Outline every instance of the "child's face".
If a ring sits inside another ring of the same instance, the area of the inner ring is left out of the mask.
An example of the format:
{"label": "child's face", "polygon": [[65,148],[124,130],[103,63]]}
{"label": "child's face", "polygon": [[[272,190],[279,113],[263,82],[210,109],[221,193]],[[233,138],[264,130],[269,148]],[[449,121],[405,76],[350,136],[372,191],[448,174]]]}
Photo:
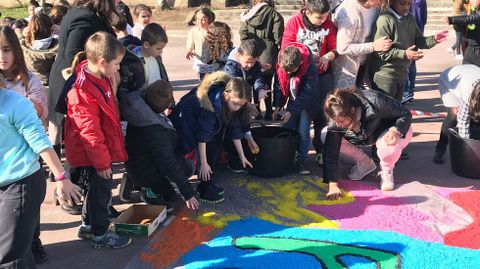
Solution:
{"label": "child's face", "polygon": [[333,118],[333,120],[338,127],[345,129],[350,129],[352,125],[353,127],[353,122],[352,118],[349,117],[337,116]]}
{"label": "child's face", "polygon": [[256,63],[258,59],[250,55],[244,55],[240,53],[237,53],[237,59],[241,66],[245,71],[249,71]]}
{"label": "child's face", "polygon": [[148,25],[151,21],[151,17],[152,15],[149,11],[145,10],[143,10],[139,12],[139,14],[137,18],[137,22],[144,26]]}
{"label": "child's face", "polygon": [[165,49],[166,43],[162,42],[158,42],[152,45],[151,46],[148,42],[144,42],[143,48],[144,52],[144,55],[148,57],[158,57],[162,56],[163,51],[164,47]]}
{"label": "child's face", "polygon": [[35,13],[35,11],[36,7],[32,5],[31,5],[29,6],[28,7],[28,13],[30,17],[34,15]]}
{"label": "child's face", "polygon": [[285,70],[285,73],[286,71],[288,75],[290,75],[296,73],[300,66],[303,61],[298,66],[290,68],[289,70]]}
{"label": "child's face", "polygon": [[5,35],[0,35],[0,71],[9,71],[12,67],[14,63],[15,59],[13,49],[7,39]]}
{"label": "child's face", "polygon": [[317,12],[312,13],[307,10],[306,13],[306,15],[308,19],[313,25],[318,26],[322,25],[327,19],[329,14],[328,12],[321,14],[323,13],[315,13]]}
{"label": "child's face", "polygon": [[116,57],[116,58],[109,62],[108,62],[103,58],[102,57],[99,61],[99,70],[102,74],[104,76],[109,78],[113,76],[117,70],[118,71],[120,68],[120,62],[122,61],[124,54],[121,54]]}
{"label": "child's face", "polygon": [[391,3],[392,8],[401,16],[403,16],[407,15],[410,9],[411,4],[411,0],[395,0],[391,1]]}
{"label": "child's face", "polygon": [[196,16],[196,23],[200,28],[207,29],[209,24],[209,20],[207,16],[200,12],[198,12]]}
{"label": "child's face", "polygon": [[235,98],[231,97],[227,94],[226,95],[226,102],[228,106],[229,111],[232,112],[238,111],[240,109],[247,103],[247,101],[239,98]]}

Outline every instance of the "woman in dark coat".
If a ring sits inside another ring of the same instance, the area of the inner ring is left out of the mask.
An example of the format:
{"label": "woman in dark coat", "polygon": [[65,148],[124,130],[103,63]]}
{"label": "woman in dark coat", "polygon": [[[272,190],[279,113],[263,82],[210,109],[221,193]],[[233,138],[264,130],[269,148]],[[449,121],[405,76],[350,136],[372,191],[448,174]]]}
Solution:
{"label": "woman in dark coat", "polygon": [[72,61],[74,57],[78,52],[83,51],[87,38],[94,33],[101,31],[108,32],[114,34],[110,26],[109,19],[112,13],[116,12],[115,0],[76,0],[73,5],[64,18],[61,24],[59,38],[59,45],[58,54],[53,64],[49,79],[48,105],[49,135],[50,140],[54,146],[55,151],[59,154],[60,150],[61,124],[64,115],[56,112],[55,109],[59,96],[65,84],[65,79],[62,74],[62,70],[71,66]]}

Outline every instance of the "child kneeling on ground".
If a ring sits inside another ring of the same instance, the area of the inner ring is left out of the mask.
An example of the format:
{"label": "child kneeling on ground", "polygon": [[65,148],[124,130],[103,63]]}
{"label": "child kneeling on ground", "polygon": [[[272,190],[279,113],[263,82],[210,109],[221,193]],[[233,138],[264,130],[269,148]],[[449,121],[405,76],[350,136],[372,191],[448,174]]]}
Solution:
{"label": "child kneeling on ground", "polygon": [[129,158],[126,167],[128,175],[134,182],[135,186],[148,187],[156,194],[157,198],[163,200],[167,207],[167,211],[171,211],[179,198],[170,182],[174,182],[185,200],[186,206],[191,209],[198,209],[198,202],[194,196],[195,192],[187,179],[195,173],[195,166],[193,161],[185,158],[178,149],[179,139],[177,132],[171,122],[163,112],[174,102],[171,85],[166,80],[158,80],[148,86],[146,90],[141,90],[128,93],[119,91],[119,99],[123,117],[129,122],[127,129],[126,142],[126,148]]}
{"label": "child kneeling on ground", "polygon": [[199,162],[198,177],[201,181],[198,187],[199,197],[202,202],[219,203],[224,200],[223,189],[214,185],[211,180],[225,139],[232,139],[243,167],[253,167],[244,154],[241,141],[243,135],[241,126],[243,121],[249,120],[250,115],[245,107],[251,102],[252,90],[242,78],[232,78],[226,73],[219,71],[206,76],[199,86],[193,89],[181,99],[174,109],[171,115],[171,119],[180,136],[180,148],[183,154],[197,157]]}

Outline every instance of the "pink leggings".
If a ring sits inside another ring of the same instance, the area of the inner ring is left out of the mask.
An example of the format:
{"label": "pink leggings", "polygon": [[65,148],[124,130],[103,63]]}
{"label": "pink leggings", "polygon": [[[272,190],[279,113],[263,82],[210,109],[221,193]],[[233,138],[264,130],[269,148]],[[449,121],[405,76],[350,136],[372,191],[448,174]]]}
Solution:
{"label": "pink leggings", "polygon": [[[380,165],[383,170],[393,170],[397,161],[399,160],[403,149],[408,145],[412,138],[413,132],[411,127],[406,134],[405,138],[400,138],[395,145],[391,146],[386,144],[383,138],[388,130],[382,133],[376,142],[377,154],[380,160]],[[367,165],[369,161],[370,157],[363,151],[358,147],[352,144],[343,137],[342,142],[340,149],[340,156],[348,158],[353,160],[360,165]],[[327,131],[327,126],[322,131],[321,138],[324,143]]]}

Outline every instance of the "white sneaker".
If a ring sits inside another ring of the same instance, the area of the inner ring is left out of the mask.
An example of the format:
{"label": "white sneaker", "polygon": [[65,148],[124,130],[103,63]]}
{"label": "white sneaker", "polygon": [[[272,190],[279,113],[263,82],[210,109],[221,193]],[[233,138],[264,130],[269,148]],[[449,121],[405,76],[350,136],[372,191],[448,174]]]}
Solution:
{"label": "white sneaker", "polygon": [[353,180],[357,181],[362,179],[367,175],[374,171],[377,167],[375,163],[372,159],[369,159],[369,161],[368,165],[362,166],[358,163],[354,166],[352,167],[351,171],[348,175],[348,177],[352,180]]}
{"label": "white sneaker", "polygon": [[394,188],[394,184],[393,171],[391,170],[380,170],[378,174],[381,178],[381,190],[384,191],[392,191]]}

